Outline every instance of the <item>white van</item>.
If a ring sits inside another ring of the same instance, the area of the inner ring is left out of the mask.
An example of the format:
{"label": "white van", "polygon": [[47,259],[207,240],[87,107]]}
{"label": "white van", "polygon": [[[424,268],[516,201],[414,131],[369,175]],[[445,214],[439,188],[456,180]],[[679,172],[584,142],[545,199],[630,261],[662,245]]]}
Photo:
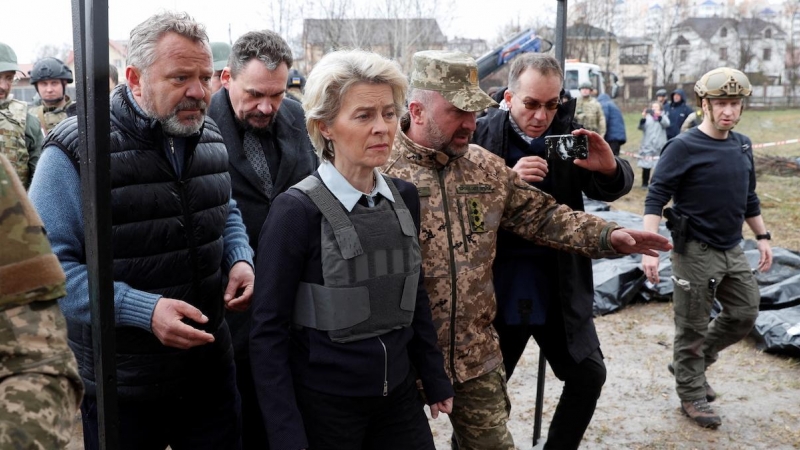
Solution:
{"label": "white van", "polygon": [[[616,98],[618,91],[618,80],[616,75],[612,73],[603,72],[599,65],[570,60],[565,61],[565,75],[564,88],[569,91],[573,98],[577,98],[580,96],[579,87],[582,83],[587,82],[591,83],[593,87],[599,94],[606,93],[612,98]],[[606,91],[606,86],[610,86],[610,92]]]}

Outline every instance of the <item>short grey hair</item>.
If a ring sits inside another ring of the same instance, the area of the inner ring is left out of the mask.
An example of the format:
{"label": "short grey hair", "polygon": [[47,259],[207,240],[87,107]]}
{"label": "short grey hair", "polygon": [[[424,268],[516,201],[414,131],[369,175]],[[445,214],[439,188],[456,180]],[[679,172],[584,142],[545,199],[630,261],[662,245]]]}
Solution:
{"label": "short grey hair", "polygon": [[250,60],[257,59],[263,62],[268,70],[273,71],[283,62],[287,65],[287,69],[291,69],[293,62],[293,58],[291,50],[289,46],[283,38],[275,32],[268,30],[261,31],[252,31],[245,34],[238,38],[232,47],[228,62],[232,77],[236,78]]}
{"label": "short grey hair", "polygon": [[156,58],[156,47],[160,39],[167,33],[172,32],[196,42],[203,42],[211,55],[209,40],[204,25],[197,22],[186,12],[164,12],[152,16],[132,29],[130,36],[126,65],[136,67],[145,74]]}
{"label": "short grey hair", "polygon": [[313,69],[307,79],[303,101],[309,136],[320,158],[324,160],[333,161],[334,155],[332,149],[327,148],[325,140],[319,128],[321,124],[331,125],[339,112],[344,98],[350,88],[359,83],[382,84],[388,85],[392,88],[393,101],[398,117],[403,114],[405,107],[405,99],[408,88],[407,78],[402,72],[398,63],[371,52],[360,50],[341,50],[326,54]]}
{"label": "short grey hair", "polygon": [[563,81],[564,76],[561,66],[556,58],[548,54],[536,53],[525,53],[515,58],[511,66],[508,77],[508,88],[514,93],[519,87],[518,83],[521,75],[527,70],[534,70],[545,76],[557,76]]}
{"label": "short grey hair", "polygon": [[417,88],[411,88],[408,97],[408,104],[415,101],[420,103],[425,106],[429,106],[434,100],[435,95],[437,91],[428,90]]}

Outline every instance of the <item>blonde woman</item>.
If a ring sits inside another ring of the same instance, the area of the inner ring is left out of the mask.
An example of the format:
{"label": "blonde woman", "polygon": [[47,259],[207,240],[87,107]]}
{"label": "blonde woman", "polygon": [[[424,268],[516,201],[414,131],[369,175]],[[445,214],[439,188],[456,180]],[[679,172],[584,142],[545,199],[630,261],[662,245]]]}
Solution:
{"label": "blonde woman", "polygon": [[376,169],[388,161],[407,90],[407,81],[395,63],[375,54],[361,51],[341,51],[327,54],[308,76],[304,96],[307,130],[322,162],[317,172],[275,199],[263,228],[259,245],[250,350],[255,381],[271,449],[435,449],[415,379],[420,378],[433,416],[451,411],[453,394],[432,323],[428,297],[421,282],[421,255],[418,241],[419,201],[415,185],[380,175]]}

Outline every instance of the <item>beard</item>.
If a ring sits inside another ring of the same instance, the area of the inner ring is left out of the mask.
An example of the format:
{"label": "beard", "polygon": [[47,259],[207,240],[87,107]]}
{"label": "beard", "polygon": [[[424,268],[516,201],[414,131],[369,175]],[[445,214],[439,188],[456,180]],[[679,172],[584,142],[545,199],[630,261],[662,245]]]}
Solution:
{"label": "beard", "polygon": [[[249,131],[257,135],[261,135],[266,133],[270,130],[275,118],[276,112],[269,114],[265,114],[259,111],[254,111],[256,112],[245,113],[242,119],[237,116],[234,116],[236,121],[245,131]],[[267,118],[267,125],[263,126],[256,126],[251,123],[249,119],[254,119],[252,118],[262,121]]]}
{"label": "beard", "polygon": [[[158,115],[155,111],[155,106],[152,92],[147,93],[151,95],[142,95],[143,103],[142,108],[148,116],[159,121],[165,133],[174,136],[185,137],[198,133],[203,124],[207,105],[203,99],[197,99],[185,98],[168,113],[164,115]],[[184,110],[200,110],[197,114],[190,116],[182,121],[178,116],[178,113]]]}
{"label": "beard", "polygon": [[467,142],[471,141],[472,133],[463,129],[456,130],[452,137],[447,137],[434,121],[430,120],[425,126],[425,133],[431,146],[435,150],[440,151],[452,157],[462,155],[466,153],[469,147],[469,143],[463,144],[453,144],[453,137],[467,136]]}

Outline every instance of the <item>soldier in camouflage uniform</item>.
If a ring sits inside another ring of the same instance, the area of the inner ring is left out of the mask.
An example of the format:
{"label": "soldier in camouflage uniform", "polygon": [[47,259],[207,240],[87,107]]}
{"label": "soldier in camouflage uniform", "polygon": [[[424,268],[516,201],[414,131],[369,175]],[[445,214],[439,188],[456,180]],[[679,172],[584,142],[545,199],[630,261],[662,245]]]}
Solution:
{"label": "soldier in camouflage uniform", "polygon": [[66,323],[56,301],[65,294],[64,273],[45,236],[40,219],[29,202],[13,166],[6,158],[0,155],[0,269],[0,448],[48,450],[65,447],[70,440],[72,425],[83,391],[75,359],[67,345]]}
{"label": "soldier in camouflage uniform", "polygon": [[66,93],[66,85],[73,82],[72,70],[60,60],[52,57],[47,57],[36,62],[29,74],[31,83],[35,88],[41,99],[41,104],[30,109],[30,112],[38,117],[45,135],[59,123],[69,116],[67,109],[75,104]]}
{"label": "soldier in camouflage uniform", "polygon": [[582,124],[586,129],[596,132],[602,136],[606,134],[606,120],[600,103],[596,99],[591,96],[592,90],[592,84],[588,82],[580,84],[580,91],[581,95],[577,100],[575,119],[578,123]]}
{"label": "soldier in camouflage uniform", "polygon": [[39,119],[27,112],[27,103],[11,98],[11,90],[16,73],[20,71],[15,52],[6,44],[0,42],[0,153],[9,159],[22,183],[27,189],[41,153],[43,137],[41,132]]}
{"label": "soldier in camouflage uniform", "polygon": [[[544,245],[593,257],[622,253],[642,252],[654,255],[653,249],[670,247],[666,239],[655,234],[621,228],[597,217],[558,205],[553,198],[522,181],[503,159],[469,142],[476,125],[476,112],[496,104],[478,87],[476,62],[468,55],[456,52],[426,51],[415,54],[407,115],[402,118],[391,157],[383,170],[389,175],[413,182],[418,187],[422,213],[420,234],[426,288],[430,296],[433,320],[438,332],[439,345],[444,353],[446,369],[454,384],[455,395],[451,421],[459,449],[514,449],[513,440],[506,426],[510,408],[497,334],[492,325],[496,310],[492,272],[498,228],[502,228]],[[592,139],[601,139],[599,135],[581,130]]]}

